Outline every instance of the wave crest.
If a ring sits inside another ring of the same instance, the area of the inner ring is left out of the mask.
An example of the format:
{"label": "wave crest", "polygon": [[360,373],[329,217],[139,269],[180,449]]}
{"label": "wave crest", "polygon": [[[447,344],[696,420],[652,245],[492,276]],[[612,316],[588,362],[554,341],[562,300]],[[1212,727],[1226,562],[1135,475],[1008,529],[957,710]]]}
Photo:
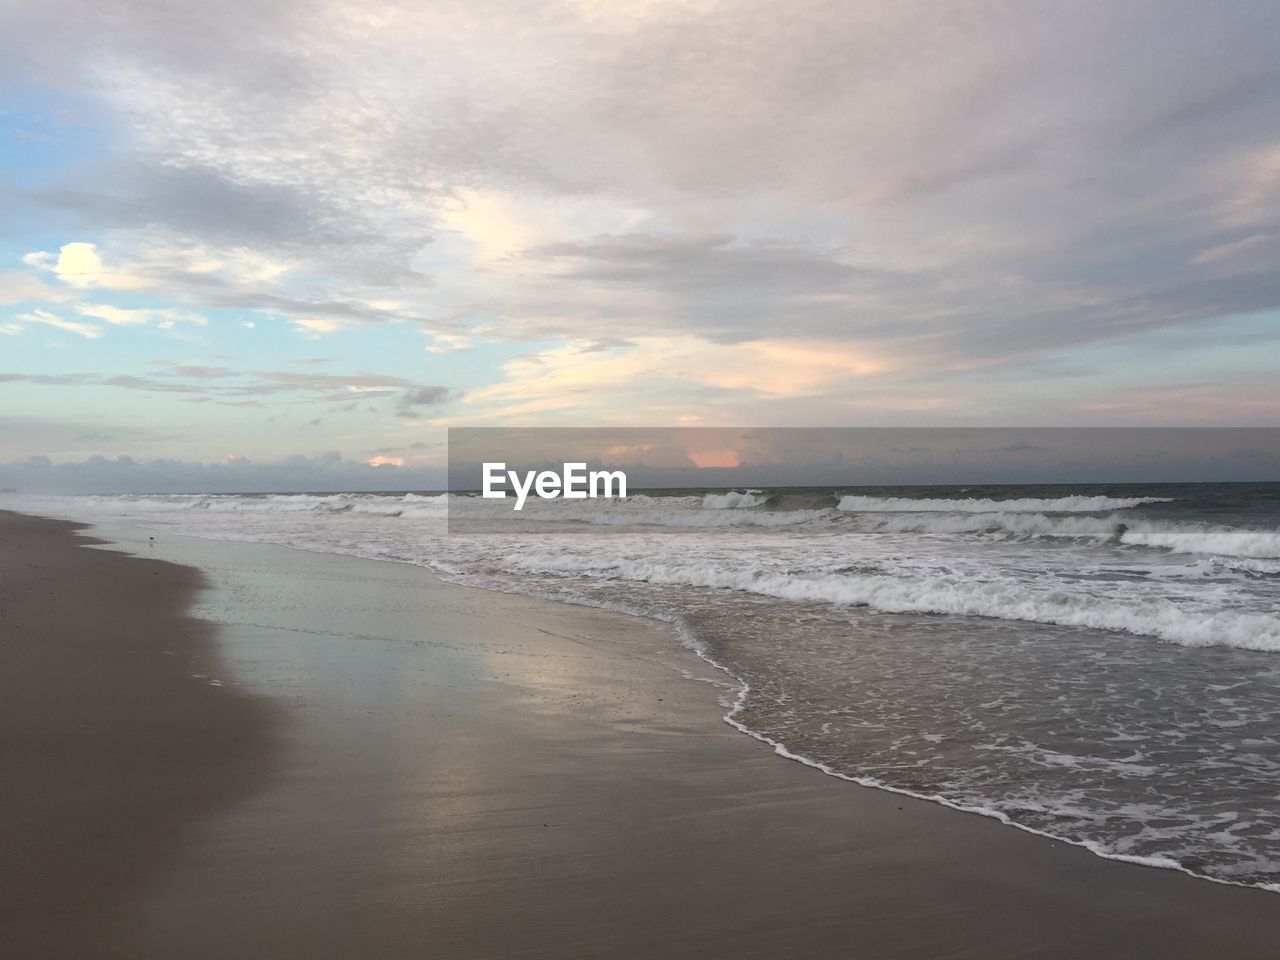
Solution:
{"label": "wave crest", "polygon": [[1157,497],[1118,498],[1103,496],[1073,496],[1057,498],[1018,498],[1003,500],[976,498],[944,499],[888,497],[845,495],[838,501],[838,509],[848,512],[924,512],[979,513],[999,512],[1012,513],[1058,513],[1097,512],[1130,508],[1150,503],[1171,502],[1173,498]]}
{"label": "wave crest", "polygon": [[732,509],[749,508],[763,505],[768,502],[769,497],[764,491],[753,489],[743,492],[732,490],[722,494],[705,494],[702,499],[702,508],[707,509]]}

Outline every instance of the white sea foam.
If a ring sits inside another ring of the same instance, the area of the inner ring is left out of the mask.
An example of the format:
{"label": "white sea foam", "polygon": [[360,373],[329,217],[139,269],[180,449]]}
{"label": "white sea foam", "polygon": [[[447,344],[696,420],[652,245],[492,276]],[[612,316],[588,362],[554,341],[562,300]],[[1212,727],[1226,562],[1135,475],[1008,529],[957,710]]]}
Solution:
{"label": "white sea foam", "polygon": [[[829,522],[839,515],[832,509],[759,510],[768,498],[765,494],[750,491],[708,495],[704,497],[651,497],[640,494],[629,495],[624,501],[529,500],[518,520],[522,523],[572,523],[623,528],[649,526],[682,529],[748,527],[776,528],[802,526],[825,521]],[[472,520],[511,520],[510,511],[498,501],[465,496],[452,498],[448,507],[450,518]]]}
{"label": "white sea foam", "polygon": [[702,499],[702,506],[707,509],[727,509],[756,507],[767,503],[768,495],[762,491],[753,489],[742,492],[734,490],[721,494],[706,494]]}
{"label": "white sea foam", "polygon": [[840,498],[837,509],[852,512],[924,512],[979,513],[999,512],[1014,513],[1097,512],[1130,508],[1151,503],[1172,502],[1172,498],[1154,497],[1117,498],[1104,496],[1073,496],[1057,498],[1017,498],[1000,500],[973,498],[941,499],[886,497],[847,495]]}
{"label": "white sea foam", "polygon": [[248,496],[231,494],[179,495],[143,495],[25,498],[34,504],[44,503],[74,512],[96,512],[119,515],[136,514],[179,513],[185,511],[225,514],[332,514],[348,512],[387,516],[445,516],[448,495],[397,495],[340,493],[336,494],[277,494]]}
{"label": "white sea foam", "polygon": [[[661,497],[636,494],[624,500],[583,502],[561,500],[530,503],[521,520],[525,522],[572,522],[615,527],[646,526],[682,529],[837,527],[851,532],[945,536],[975,535],[986,539],[1095,539],[1186,554],[1259,560],[1280,559],[1280,530],[1235,529],[1187,520],[1154,520],[1113,512],[1150,502],[1167,502],[1167,498],[1072,497],[1052,499],[987,500],[920,500],[904,498],[843,497],[840,510],[818,508],[782,510],[760,510],[770,497],[764,491],[750,490],[695,496]],[[60,509],[112,515],[199,512],[208,514],[315,515],[357,514],[414,520],[443,520],[450,514],[456,518],[506,518],[506,512],[479,497],[411,494],[399,495],[362,494],[192,495],[45,498]]]}
{"label": "white sea foam", "polygon": [[888,613],[946,614],[1095,628],[1147,636],[1187,646],[1223,646],[1264,651],[1280,651],[1280,618],[1264,612],[1198,605],[1131,588],[1105,595],[1096,582],[1073,583],[1049,578],[1031,583],[993,574],[984,577],[971,574],[929,574],[918,568],[908,575],[838,571],[793,573],[764,568],[745,559],[728,564],[704,556],[636,555],[611,554],[598,549],[588,553],[543,550],[520,555],[514,565],[530,572],[733,590],[788,600],[866,606]]}
{"label": "white sea foam", "polygon": [[[748,681],[715,657],[692,629],[678,618],[675,623],[680,641],[707,663],[726,674],[737,686],[737,692],[721,719],[736,730],[772,747],[776,755],[815,769],[833,778],[895,794],[935,803],[960,811],[984,816],[1031,834],[1081,847],[1102,858],[1154,868],[1178,871],[1203,880],[1231,886],[1257,887],[1275,893],[1280,893],[1280,883],[1251,884],[1238,882],[1193,869],[1172,857],[1127,852],[1121,844],[1074,837],[1061,831],[1040,829],[1021,822],[994,803],[952,797],[939,793],[908,789],[893,785],[881,777],[847,772],[819,759],[797,751],[778,738],[747,724],[742,717],[750,699],[751,687]],[[1140,823],[1150,818],[1144,810],[1130,814]],[[1062,813],[1062,804],[1056,802],[1050,809],[1053,814]],[[1092,811],[1083,810],[1084,816],[1092,816]]]}
{"label": "white sea foam", "polygon": [[1191,521],[1164,521],[1133,518],[1114,513],[1106,516],[1050,516],[1042,512],[996,512],[918,513],[873,514],[859,519],[859,528],[869,532],[905,534],[910,533],[937,535],[979,534],[990,536],[1027,539],[1048,538],[1112,539],[1126,545],[1159,548],[1173,552],[1259,559],[1280,558],[1280,530],[1233,529]]}
{"label": "white sea foam", "polygon": [[[1280,553],[1280,531],[1209,528],[1187,521],[1121,520],[1122,513],[1103,516],[1048,515],[1040,512],[871,513],[857,529],[887,539],[839,535],[841,514],[820,510],[762,510],[730,506],[763,501],[763,491],[732,492],[718,496],[710,510],[700,497],[634,497],[588,512],[592,522],[628,527],[679,527],[712,529],[619,552],[615,538],[580,546],[557,536],[531,553],[484,537],[468,548],[496,564],[552,575],[736,590],[790,600],[865,606],[886,612],[964,615],[1121,631],[1190,646],[1216,645],[1268,651],[1280,650],[1280,619],[1276,611],[1213,584],[1213,578],[1234,577],[1242,583],[1275,574]],[[465,544],[438,540],[447,509],[482,509],[486,501],[441,495],[310,494],[254,496],[215,495],[55,498],[48,500],[70,514],[164,516],[201,534],[230,539],[272,540],[319,549],[422,562],[461,561]],[[1107,568],[1087,577],[1089,553],[974,554],[963,540],[944,540],[931,552],[913,534],[1035,542],[1044,538],[1072,538],[1196,555],[1205,558],[1134,576],[1120,571],[1124,583],[1107,585]],[[715,538],[714,527],[746,525],[760,528],[767,541]],[[542,512],[547,519],[582,518],[581,506],[558,500]],[[1043,502],[1097,505],[1101,498],[1076,497]],[[1207,587],[1187,594],[1194,578],[1210,582]],[[810,523],[812,536],[796,529]]]}
{"label": "white sea foam", "polygon": [[1122,543],[1161,548],[1178,553],[1192,553],[1255,559],[1280,558],[1280,531],[1217,529],[1213,528],[1173,527],[1151,524],[1139,524],[1123,533],[1120,539]]}

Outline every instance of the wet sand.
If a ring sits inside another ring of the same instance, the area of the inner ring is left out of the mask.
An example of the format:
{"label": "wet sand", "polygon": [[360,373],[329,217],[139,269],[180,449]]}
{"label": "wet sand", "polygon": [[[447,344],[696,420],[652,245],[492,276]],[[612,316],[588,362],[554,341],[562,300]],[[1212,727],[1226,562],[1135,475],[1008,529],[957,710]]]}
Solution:
{"label": "wet sand", "polygon": [[193,675],[216,668],[213,628],[185,614],[204,580],[196,569],[84,548],[91,539],[73,534],[78,525],[0,512],[0,864],[0,956],[17,959],[132,957],[125,942],[132,909],[145,896],[164,865],[174,861],[184,836],[207,814],[246,795],[266,776],[270,741],[268,703]]}
{"label": "wet sand", "polygon": [[[843,783],[785,759],[722,723],[725,678],[682,649],[664,626],[603,612],[446,585],[419,568],[256,545],[213,543],[107,527],[103,533],[147,560],[68,546],[66,530],[4,519],[0,528],[1,691],[41,688],[3,709],[4,824],[27,818],[19,856],[0,863],[6,897],[0,943],[15,930],[28,938],[15,956],[73,956],[53,939],[65,925],[97,930],[113,947],[78,955],[193,958],[968,957],[1273,957],[1280,938],[1280,897],[1115,862],[941,807]],[[47,908],[59,924],[31,924],[7,899],[10,889]],[[197,582],[193,566],[209,578],[195,610],[213,629],[180,613]],[[36,569],[22,566],[39,527],[51,541]],[[185,655],[206,669],[171,669]],[[47,951],[30,938],[43,930],[51,939]],[[27,545],[15,550],[14,522]]]}

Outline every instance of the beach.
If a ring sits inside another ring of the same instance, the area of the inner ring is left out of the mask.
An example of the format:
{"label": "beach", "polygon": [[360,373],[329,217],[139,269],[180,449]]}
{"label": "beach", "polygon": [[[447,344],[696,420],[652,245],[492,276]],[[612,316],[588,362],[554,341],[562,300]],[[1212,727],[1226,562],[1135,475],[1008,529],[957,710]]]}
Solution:
{"label": "beach", "polygon": [[1,9],[0,248],[0,960],[1248,960],[1280,960],[1280,72],[1280,4],[1074,4],[534,0],[203,4],[47,2]]}
{"label": "beach", "polygon": [[130,914],[196,822],[241,799],[265,776],[270,743],[267,702],[209,684],[201,675],[218,659],[214,627],[185,614],[205,578],[192,568],[86,548],[93,540],[74,532],[78,525],[2,512],[0,516],[0,733],[0,816],[5,838],[0,864],[0,952],[9,957],[129,957]]}
{"label": "beach", "polygon": [[845,782],[780,756],[721,720],[737,691],[732,679],[680,645],[669,625],[615,613],[450,584],[413,565],[254,544],[205,541],[116,524],[91,531],[111,546],[96,549],[67,523],[0,514],[0,708],[6,853],[0,865],[0,940],[14,957],[946,957],[1199,957],[1228,948],[1234,957],[1272,957],[1280,930],[1277,895],[1099,858],[1085,850],[930,803]]}

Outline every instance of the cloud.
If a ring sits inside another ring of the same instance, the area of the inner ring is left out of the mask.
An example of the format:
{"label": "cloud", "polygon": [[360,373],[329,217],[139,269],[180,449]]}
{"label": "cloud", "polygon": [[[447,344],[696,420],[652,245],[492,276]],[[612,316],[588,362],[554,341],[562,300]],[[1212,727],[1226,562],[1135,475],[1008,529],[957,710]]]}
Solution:
{"label": "cloud", "polygon": [[524,257],[553,266],[556,276],[575,282],[585,281],[622,285],[640,285],[647,289],[675,292],[712,291],[722,294],[732,288],[744,298],[765,294],[773,298],[817,294],[843,285],[859,271],[830,253],[771,241],[741,242],[731,235],[693,236],[626,234],[598,236],[583,242],[548,244],[525,251]]}
{"label": "cloud", "polygon": [[19,319],[25,323],[45,325],[66,331],[88,339],[97,339],[103,336],[103,330],[99,326],[65,319],[41,309],[37,309],[28,313],[20,315]]}
{"label": "cloud", "polygon": [[429,386],[409,389],[400,394],[397,399],[397,414],[406,417],[419,416],[421,407],[430,407],[438,405],[450,398],[450,391],[442,386]]}
{"label": "cloud", "polygon": [[644,337],[610,346],[577,343],[510,360],[504,367],[506,378],[502,383],[469,391],[454,422],[475,422],[473,417],[501,422],[564,411],[576,412],[585,399],[595,398],[600,409],[615,414],[642,403],[647,416],[662,421],[688,415],[690,408],[734,397],[766,401],[810,396],[832,390],[850,381],[876,377],[891,371],[898,361],[872,347],[838,341],[830,342],[775,339],[722,344],[687,336],[680,338]]}
{"label": "cloud", "polygon": [[[371,324],[406,323],[430,332],[429,351],[445,357],[471,343],[563,344],[602,361],[578,376],[557,352],[543,380],[518,362],[489,393],[492,411],[572,410],[589,417],[594,407],[580,380],[611,368],[637,397],[651,397],[689,357],[710,365],[679,381],[680,401],[732,405],[745,395],[819,406],[891,402],[889,390],[867,398],[868,382],[895,376],[902,410],[946,404],[942,380],[963,371],[1020,375],[1022,396],[1034,397],[1045,363],[1107,364],[1115,343],[1280,306],[1270,239],[1280,235],[1280,81],[1271,40],[1280,30],[1280,7],[1260,0],[1218,8],[1141,0],[1086,18],[1070,3],[879,4],[816,0],[799,13],[769,0],[671,2],[375,3],[230,2],[181,11],[132,2],[96,7],[56,0],[15,10],[0,47],[7,74],[83,96],[110,126],[109,148],[20,193],[24,211],[69,230],[58,252],[32,254],[26,279],[0,281],[0,295],[39,298],[33,280],[64,296],[145,289],[181,312],[257,311],[319,338]],[[1017,418],[1023,409],[1012,388],[989,415]],[[1150,341],[1161,357],[1186,349],[1173,337]],[[591,344],[639,344],[624,356]]]}
{"label": "cloud", "polygon": [[236,244],[246,235],[285,249],[301,237],[310,243],[325,241],[337,244],[351,242],[358,234],[321,209],[308,206],[306,195],[294,189],[240,182],[204,168],[150,163],[137,156],[116,160],[102,172],[102,187],[84,183],[61,186],[45,190],[38,195],[43,203],[84,217],[114,224],[117,228],[144,229],[160,220],[173,230],[215,241],[226,240]]}
{"label": "cloud", "polygon": [[423,331],[432,338],[432,342],[426,347],[428,353],[447,353],[470,349],[474,346],[467,338],[455,335],[432,333],[428,331]]}
{"label": "cloud", "polygon": [[62,244],[57,255],[41,252],[28,254],[24,259],[29,265],[50,271],[63,283],[73,288],[101,288],[113,290],[135,290],[150,285],[148,280],[128,270],[108,268],[100,256],[94,243],[78,241]]}
{"label": "cloud", "polygon": [[1230,276],[1243,272],[1262,272],[1274,269],[1276,263],[1280,262],[1280,233],[1256,233],[1240,239],[1212,246],[1198,253],[1190,261],[1195,266],[1209,266],[1223,270]]}
{"label": "cloud", "polygon": [[619,337],[610,337],[592,341],[577,347],[577,353],[589,353],[635,346],[634,341]]}
{"label": "cloud", "polygon": [[[259,371],[252,374],[255,378],[292,389],[325,390],[346,390],[356,393],[387,390],[393,388],[413,386],[413,382],[404,378],[361,371],[355,374],[332,374],[304,373],[293,371]],[[445,389],[432,387],[422,389]]]}
{"label": "cloud", "polygon": [[162,327],[170,327],[179,322],[202,326],[207,323],[206,318],[195,313],[167,308],[155,309],[126,309],[104,304],[77,304],[76,309],[81,315],[103,320],[113,325],[138,325],[155,324]]}
{"label": "cloud", "polygon": [[308,333],[314,340],[321,335],[352,329],[359,325],[356,321],[329,317],[290,317],[289,321],[295,326]]}
{"label": "cloud", "polygon": [[1280,142],[1273,142],[1256,149],[1248,150],[1230,160],[1227,174],[1233,188],[1223,208],[1222,215],[1225,226],[1240,227],[1273,221],[1280,210]]}
{"label": "cloud", "polygon": [[257,402],[253,398],[294,394],[308,402],[318,401],[329,402],[397,396],[396,412],[405,415],[417,407],[444,403],[451,395],[447,387],[421,384],[405,378],[362,371],[351,374],[323,374],[292,371],[238,371],[223,367],[181,364],[160,360],[161,376],[142,376],[131,374],[108,375],[91,373],[51,375],[16,372],[0,373],[0,383],[27,383],[36,385],[77,387],[102,386],[142,392],[200,394],[193,402],[222,402],[246,405]]}
{"label": "cloud", "polygon": [[64,386],[69,385],[76,386],[97,381],[85,374],[66,374],[62,375],[19,373],[0,373],[0,383],[29,383],[43,385]]}
{"label": "cloud", "polygon": [[223,379],[240,375],[239,373],[228,368],[217,366],[189,365],[177,364],[161,360],[161,365],[167,368],[166,372],[172,376],[196,379]]}
{"label": "cloud", "polygon": [[16,272],[7,272],[0,275],[0,306],[25,303],[34,301],[55,302],[64,298],[63,294],[40,281],[40,279],[29,274]]}
{"label": "cloud", "polygon": [[115,387],[133,391],[167,393],[195,393],[199,388],[193,385],[170,381],[163,381],[131,375],[116,375],[100,379],[96,382],[101,385]]}

